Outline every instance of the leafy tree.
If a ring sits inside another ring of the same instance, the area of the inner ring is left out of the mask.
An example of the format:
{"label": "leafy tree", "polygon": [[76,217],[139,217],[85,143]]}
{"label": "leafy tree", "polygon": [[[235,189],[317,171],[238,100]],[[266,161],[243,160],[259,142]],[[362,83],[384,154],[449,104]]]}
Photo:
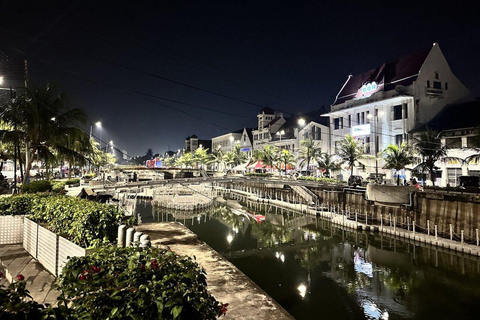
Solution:
{"label": "leafy tree", "polygon": [[435,182],[434,175],[436,169],[439,169],[435,165],[436,161],[450,162],[454,163],[463,162],[463,159],[455,157],[447,157],[447,148],[441,145],[441,142],[439,137],[438,132],[428,130],[420,133],[414,139],[414,145],[417,152],[420,158],[420,163],[412,170],[419,172],[429,172],[430,176],[433,186],[435,186]]}
{"label": "leafy tree", "polygon": [[475,135],[469,139],[472,139],[473,147],[468,148],[474,151],[475,153],[469,156],[464,159],[464,162],[468,164],[478,164],[480,161],[480,127],[475,128]]}
{"label": "leafy tree", "polygon": [[33,87],[25,89],[25,91],[18,99],[14,99],[0,110],[0,114],[4,112],[10,116],[5,118],[13,127],[15,124],[20,132],[16,132],[25,143],[27,152],[30,156],[26,159],[24,180],[23,183],[25,186],[35,157],[39,160],[52,160],[55,156],[66,157],[71,157],[77,159],[84,159],[85,155],[74,149],[74,141],[79,141],[85,144],[89,143],[85,132],[77,126],[81,123],[85,123],[87,118],[85,112],[78,108],[69,109],[68,102],[65,93],[59,93],[52,87],[47,85],[42,87]]}
{"label": "leafy tree", "polygon": [[388,169],[395,169],[397,176],[397,187],[400,183],[399,171],[403,169],[407,166],[411,164],[415,161],[415,157],[413,155],[412,148],[408,145],[403,142],[399,148],[396,144],[391,144],[383,151],[384,159],[386,163],[383,168]]}
{"label": "leafy tree", "polygon": [[236,166],[246,162],[247,161],[247,157],[245,153],[241,151],[241,147],[239,143],[237,143],[234,147],[232,151],[233,154],[234,164]]}
{"label": "leafy tree", "polygon": [[278,160],[279,161],[284,165],[285,174],[286,176],[287,169],[287,165],[291,165],[294,166],[295,164],[295,155],[290,151],[286,149],[282,149],[279,153]]}
{"label": "leafy tree", "polygon": [[208,160],[209,164],[216,164],[216,170],[219,170],[222,165],[223,167],[223,165],[225,161],[225,156],[223,152],[220,148],[217,148],[216,150],[211,153],[209,161]]}
{"label": "leafy tree", "polygon": [[330,177],[330,172],[332,171],[336,171],[340,169],[340,165],[338,162],[334,160],[335,155],[330,155],[326,153],[321,153],[316,159],[316,161],[319,167],[325,169],[325,175]]}
{"label": "leafy tree", "polygon": [[101,168],[111,166],[115,164],[116,160],[114,156],[112,154],[104,152],[104,151],[99,149],[99,143],[93,138],[91,138],[90,142],[92,150],[91,151],[88,155],[87,157],[88,161],[91,165],[94,170],[97,171]]}
{"label": "leafy tree", "polygon": [[182,166],[183,164],[186,168],[191,167],[189,168],[193,167],[194,161],[195,163],[194,157],[191,152],[185,152],[177,161],[177,165],[178,165]]}
{"label": "leafy tree", "polygon": [[196,149],[194,154],[193,155],[194,161],[197,167],[199,163],[201,168],[203,165],[208,161],[208,157],[207,153],[208,149],[203,149],[203,147],[198,147],[200,148]]}
{"label": "leafy tree", "polygon": [[278,160],[278,148],[270,145],[266,145],[262,151],[262,158],[264,166],[269,166],[273,169],[275,165],[275,164]]}
{"label": "leafy tree", "polygon": [[170,157],[168,156],[163,159],[163,164],[165,167],[169,167],[173,165],[174,164],[176,159],[174,158],[176,157]]}
{"label": "leafy tree", "polygon": [[364,158],[364,154],[362,146],[350,135],[348,133],[345,138],[340,141],[339,147],[337,151],[338,157],[339,155],[341,159],[341,163],[347,163],[351,170],[350,174],[352,177],[353,173],[353,169],[355,164],[364,165],[358,160]]}
{"label": "leafy tree", "polygon": [[307,175],[310,175],[310,163],[313,162],[320,156],[321,152],[321,148],[316,146],[316,144],[314,140],[310,138],[302,141],[301,144],[299,157],[301,160],[300,165],[302,169],[306,162],[307,168]]}

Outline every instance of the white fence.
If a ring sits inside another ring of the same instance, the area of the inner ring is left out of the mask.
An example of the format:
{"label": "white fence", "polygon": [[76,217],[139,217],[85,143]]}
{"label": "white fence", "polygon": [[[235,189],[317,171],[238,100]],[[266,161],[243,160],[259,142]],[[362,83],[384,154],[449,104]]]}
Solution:
{"label": "white fence", "polygon": [[24,217],[23,230],[23,246],[25,250],[41,263],[48,271],[55,275],[59,275],[61,272],[69,257],[88,255],[87,250],[56,234],[46,229],[34,222]]}
{"label": "white fence", "polygon": [[23,231],[22,233],[24,216],[0,216],[0,245],[22,243],[23,239]]}

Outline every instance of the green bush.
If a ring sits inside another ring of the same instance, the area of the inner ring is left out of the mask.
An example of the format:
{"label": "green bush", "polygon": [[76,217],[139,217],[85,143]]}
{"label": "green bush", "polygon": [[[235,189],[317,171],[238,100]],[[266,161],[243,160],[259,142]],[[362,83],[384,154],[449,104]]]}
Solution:
{"label": "green bush", "polygon": [[135,221],[135,217],[125,217],[124,211],[112,205],[102,204],[88,200],[60,195],[32,194],[13,196],[0,198],[0,214],[9,215],[22,215],[26,214],[32,220],[43,225],[52,232],[56,233],[85,248],[96,247],[104,243],[110,243],[115,242],[119,224],[124,223],[128,225],[133,225]]}
{"label": "green bush", "polygon": [[207,290],[206,273],[195,261],[188,257],[181,257],[170,251],[153,248],[141,248],[137,247],[119,248],[112,246],[106,246],[98,249],[91,255],[84,257],[74,257],[70,259],[63,269],[62,275],[58,278],[58,286],[62,291],[66,302],[75,301],[70,306],[73,315],[80,319],[215,319],[226,312],[227,304],[220,304]]}
{"label": "green bush", "polygon": [[313,181],[314,181],[322,183],[336,183],[337,181],[336,179],[332,178],[319,177],[307,176],[300,176],[296,179],[300,180]]}
{"label": "green bush", "polygon": [[61,193],[65,191],[65,181],[59,180],[55,180],[57,181],[53,181],[52,186],[52,191],[55,193]]}
{"label": "green bush", "polygon": [[[67,315],[65,307],[52,308],[50,305],[43,305],[33,301],[26,287],[23,275],[17,275],[17,281],[4,288],[0,287],[0,319],[4,320],[29,319],[65,319],[60,315]],[[0,273],[0,280],[3,276],[2,271]]]}
{"label": "green bush", "polygon": [[270,173],[246,173],[245,176],[251,176],[266,177],[271,176],[274,174]]}
{"label": "green bush", "polygon": [[23,187],[23,192],[26,193],[32,193],[43,192],[52,191],[52,183],[48,180],[35,180],[37,181],[32,181],[28,184]]}
{"label": "green bush", "polygon": [[74,178],[73,179],[69,179],[65,181],[65,185],[73,185],[78,184],[80,183],[80,179]]}
{"label": "green bush", "polygon": [[86,174],[82,176],[82,178],[87,179],[91,179],[95,177],[97,175],[94,173],[88,173],[90,174]]}
{"label": "green bush", "polygon": [[0,215],[26,215],[30,213],[32,206],[35,201],[40,201],[41,198],[49,196],[47,194],[38,193],[36,194],[26,194],[14,195],[7,197],[0,197]]}

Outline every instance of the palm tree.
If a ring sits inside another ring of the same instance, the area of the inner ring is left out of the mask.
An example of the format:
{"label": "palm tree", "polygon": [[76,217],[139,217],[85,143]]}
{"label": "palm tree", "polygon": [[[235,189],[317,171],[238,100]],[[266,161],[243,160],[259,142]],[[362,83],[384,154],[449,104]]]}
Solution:
{"label": "palm tree", "polygon": [[341,140],[337,152],[341,159],[341,163],[347,163],[350,168],[350,175],[353,176],[353,169],[355,164],[364,165],[358,160],[362,158],[364,154],[362,146],[350,135],[348,133],[345,138],[346,139]]}
{"label": "palm tree", "polygon": [[314,140],[310,138],[302,141],[300,150],[299,159],[301,159],[300,166],[302,169],[305,163],[307,164],[307,175],[310,175],[310,163],[315,161],[319,156],[321,153],[321,148],[316,146],[316,144]]}
{"label": "palm tree", "polygon": [[295,157],[293,153],[286,149],[282,149],[279,154],[278,157],[278,161],[279,161],[284,164],[285,176],[287,172],[287,165],[295,165]]}
{"label": "palm tree", "polygon": [[[475,136],[471,137],[472,143],[473,143],[473,147],[469,146],[468,150],[469,149],[473,150],[475,153],[469,156],[464,159],[464,162],[468,164],[478,164],[480,161],[480,127],[475,128]],[[470,140],[469,143],[470,145]]]}
{"label": "palm tree", "polygon": [[325,176],[326,174],[329,178],[330,176],[330,171],[335,171],[340,169],[340,164],[336,161],[334,159],[335,155],[330,155],[326,153],[321,153],[316,159],[316,160],[318,164],[319,168],[323,168],[325,171]]}
{"label": "palm tree", "polygon": [[81,123],[85,123],[87,119],[85,112],[78,108],[69,109],[65,93],[59,93],[48,85],[45,86],[36,88],[28,88],[19,98],[12,101],[16,111],[16,116],[14,121],[18,126],[25,144],[27,155],[23,185],[27,183],[32,164],[35,158],[39,159],[51,159],[57,155],[71,157],[77,159],[85,159],[85,155],[75,150],[73,141],[80,141],[87,144],[89,143],[85,132],[77,126]]}
{"label": "palm tree", "polygon": [[247,157],[245,153],[241,151],[241,147],[240,144],[237,143],[232,150],[234,159],[234,165],[236,166],[243,163],[247,161]]}
{"label": "palm tree", "polygon": [[264,166],[270,166],[272,171],[273,171],[275,164],[278,160],[278,148],[270,145],[266,145],[263,150],[262,153],[262,158]]}
{"label": "palm tree", "polygon": [[447,148],[440,143],[439,133],[429,130],[426,131],[421,133],[414,137],[414,145],[416,150],[420,157],[420,163],[412,170],[419,172],[429,172],[430,176],[433,186],[435,186],[434,178],[435,168],[436,170],[435,162],[439,161],[448,162],[463,163],[465,160],[455,157],[447,157]]}
{"label": "palm tree", "polygon": [[223,151],[219,148],[216,149],[216,150],[211,153],[210,157],[209,164],[216,164],[217,170],[219,170],[221,164],[222,165],[224,163],[225,159]]}
{"label": "palm tree", "polygon": [[207,161],[208,157],[207,153],[208,149],[203,149],[203,147],[198,147],[200,148],[196,149],[194,155],[193,155],[196,166],[198,166],[199,163],[200,165],[200,167],[203,168],[203,166]]}
{"label": "palm tree", "polygon": [[397,176],[397,187],[400,183],[399,171],[403,169],[407,166],[411,164],[415,161],[415,157],[413,155],[412,148],[408,145],[403,142],[399,148],[396,144],[391,144],[383,151],[384,159],[386,163],[383,169],[395,169]]}

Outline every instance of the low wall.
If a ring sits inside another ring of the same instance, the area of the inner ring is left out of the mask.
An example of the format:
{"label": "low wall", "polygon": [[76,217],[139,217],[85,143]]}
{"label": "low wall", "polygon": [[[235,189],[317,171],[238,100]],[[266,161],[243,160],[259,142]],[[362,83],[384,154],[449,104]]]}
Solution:
{"label": "low wall", "polygon": [[15,244],[22,243],[23,239],[23,231],[22,233],[24,216],[0,216],[0,245],[11,244]]}
{"label": "low wall", "polygon": [[25,250],[41,263],[46,269],[56,276],[60,274],[69,257],[78,256],[84,256],[88,254],[87,250],[37,224],[25,217],[23,227],[23,246]]}

